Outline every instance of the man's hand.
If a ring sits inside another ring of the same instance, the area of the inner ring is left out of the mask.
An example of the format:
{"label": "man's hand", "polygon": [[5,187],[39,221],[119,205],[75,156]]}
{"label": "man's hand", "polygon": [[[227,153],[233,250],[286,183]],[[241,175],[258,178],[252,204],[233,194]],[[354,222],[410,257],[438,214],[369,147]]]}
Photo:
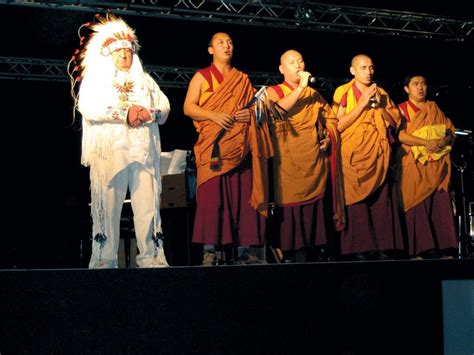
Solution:
{"label": "man's hand", "polygon": [[136,128],[140,126],[144,123],[150,121],[152,119],[150,114],[147,109],[146,110],[143,106],[135,105],[131,105],[129,109],[127,118],[127,122],[132,128]]}
{"label": "man's hand", "polygon": [[319,141],[320,146],[320,150],[324,152],[327,152],[329,149],[331,142],[330,137],[327,136],[325,137]]}
{"label": "man's hand", "polygon": [[436,153],[437,152],[440,150],[439,144],[439,140],[427,140],[426,144],[425,145],[426,149],[430,152]]}
{"label": "man's hand", "polygon": [[226,113],[218,112],[214,112],[212,115],[212,121],[221,127],[227,130],[231,129],[234,124],[235,120],[232,116]]}
{"label": "man's hand", "polygon": [[381,96],[377,88],[377,84],[376,83],[372,83],[372,84],[364,89],[360,98],[359,101],[360,102],[365,106],[369,105],[369,101],[370,102],[373,97],[379,106],[380,102]]}
{"label": "man's hand", "polygon": [[234,116],[235,120],[238,122],[245,123],[250,121],[250,117],[251,117],[249,109],[244,109],[237,111]]}
{"label": "man's hand", "polygon": [[303,88],[303,89],[307,87],[309,82],[309,79],[311,75],[309,72],[305,71],[300,71],[297,73],[300,79],[299,82],[299,87]]}

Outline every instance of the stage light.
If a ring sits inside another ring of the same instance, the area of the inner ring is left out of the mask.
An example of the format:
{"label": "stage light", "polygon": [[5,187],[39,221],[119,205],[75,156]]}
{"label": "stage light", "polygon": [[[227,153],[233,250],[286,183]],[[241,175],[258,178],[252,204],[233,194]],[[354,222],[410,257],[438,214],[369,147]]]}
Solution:
{"label": "stage light", "polygon": [[472,134],[472,131],[470,130],[455,129],[455,134],[461,136],[468,136]]}
{"label": "stage light", "polygon": [[299,4],[297,4],[295,14],[295,18],[303,23],[310,21],[314,19],[314,15],[313,11],[309,8],[307,4],[303,3]]}

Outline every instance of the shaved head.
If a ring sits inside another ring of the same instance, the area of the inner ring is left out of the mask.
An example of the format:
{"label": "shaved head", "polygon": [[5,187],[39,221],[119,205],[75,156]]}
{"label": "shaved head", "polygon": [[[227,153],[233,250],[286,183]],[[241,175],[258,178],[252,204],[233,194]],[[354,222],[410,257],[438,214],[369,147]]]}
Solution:
{"label": "shaved head", "polygon": [[283,64],[288,58],[292,56],[295,57],[302,57],[301,55],[298,51],[294,50],[288,50],[282,54],[280,58],[280,64]]}
{"label": "shaved head", "polygon": [[351,62],[351,66],[356,66],[359,61],[364,59],[367,60],[371,60],[370,57],[364,54],[359,54],[353,57]]}
{"label": "shaved head", "polygon": [[216,32],[211,38],[208,44],[208,47],[212,47],[213,43],[213,41],[217,38],[221,37],[224,38],[229,38],[230,40],[230,36],[226,33],[222,32]]}
{"label": "shaved head", "polygon": [[368,86],[372,83],[375,70],[374,71],[374,66],[372,61],[370,57],[364,54],[359,54],[354,56],[351,62],[350,72],[353,75],[356,82],[363,86]]}

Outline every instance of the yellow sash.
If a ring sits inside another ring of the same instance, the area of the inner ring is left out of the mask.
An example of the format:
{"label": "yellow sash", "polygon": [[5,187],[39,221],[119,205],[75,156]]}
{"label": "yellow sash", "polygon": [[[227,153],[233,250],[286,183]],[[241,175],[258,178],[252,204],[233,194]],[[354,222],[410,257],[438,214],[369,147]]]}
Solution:
{"label": "yellow sash", "polygon": [[[449,145],[444,147],[441,151],[437,152],[432,152],[427,150],[426,146],[410,146],[415,159],[424,164],[431,161],[436,161],[440,159],[451,151],[452,147]],[[437,139],[444,138],[446,134],[446,124],[435,124],[437,125],[424,126],[413,132],[411,134],[417,137],[424,139]]]}

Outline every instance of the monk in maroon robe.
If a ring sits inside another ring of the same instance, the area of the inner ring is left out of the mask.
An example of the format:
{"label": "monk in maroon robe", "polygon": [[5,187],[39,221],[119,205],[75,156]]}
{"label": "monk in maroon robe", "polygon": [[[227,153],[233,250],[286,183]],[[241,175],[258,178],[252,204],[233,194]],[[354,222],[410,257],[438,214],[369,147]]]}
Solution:
{"label": "monk in maroon robe", "polygon": [[260,246],[264,243],[265,227],[265,219],[268,207],[268,188],[267,159],[272,153],[266,122],[257,125],[253,111],[247,107],[254,97],[255,91],[247,75],[232,66],[233,44],[232,40],[227,33],[216,33],[211,39],[208,49],[213,58],[212,66],[198,71],[190,82],[184,105],[184,111],[187,116],[191,117],[199,135],[198,140],[194,147],[197,167],[197,205],[193,236],[193,242],[208,245]]}

